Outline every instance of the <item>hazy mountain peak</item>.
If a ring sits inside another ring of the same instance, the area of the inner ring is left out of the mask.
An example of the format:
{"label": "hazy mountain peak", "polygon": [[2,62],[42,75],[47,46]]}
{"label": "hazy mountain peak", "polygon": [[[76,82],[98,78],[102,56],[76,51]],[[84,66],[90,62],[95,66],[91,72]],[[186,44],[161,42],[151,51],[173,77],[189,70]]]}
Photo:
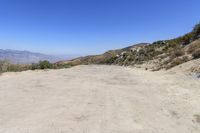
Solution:
{"label": "hazy mountain peak", "polygon": [[0,49],[0,60],[8,60],[12,63],[17,64],[27,64],[36,63],[42,60],[47,60],[51,62],[55,62],[60,60],[60,58],[55,56],[43,54],[42,53],[38,53],[27,51],[23,51],[7,49],[3,50],[5,49]]}

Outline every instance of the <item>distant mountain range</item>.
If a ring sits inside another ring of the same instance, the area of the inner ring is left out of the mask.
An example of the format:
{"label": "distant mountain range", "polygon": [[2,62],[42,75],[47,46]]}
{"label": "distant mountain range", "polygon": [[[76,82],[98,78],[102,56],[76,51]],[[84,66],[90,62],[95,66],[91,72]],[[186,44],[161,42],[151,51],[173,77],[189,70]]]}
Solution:
{"label": "distant mountain range", "polygon": [[7,60],[11,63],[18,64],[27,64],[36,63],[43,60],[47,60],[52,63],[56,62],[62,59],[62,58],[57,57],[55,56],[49,55],[38,53],[31,52],[27,51],[9,50],[6,50],[0,49],[0,60]]}

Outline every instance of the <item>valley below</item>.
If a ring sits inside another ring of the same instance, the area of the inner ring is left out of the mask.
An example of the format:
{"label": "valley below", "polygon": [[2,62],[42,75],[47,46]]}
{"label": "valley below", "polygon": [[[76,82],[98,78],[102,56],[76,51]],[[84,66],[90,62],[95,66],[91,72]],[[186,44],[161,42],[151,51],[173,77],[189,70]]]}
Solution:
{"label": "valley below", "polygon": [[200,133],[200,84],[199,79],[186,74],[163,70],[155,72],[147,71],[139,68],[125,67],[110,65],[80,65],[68,69],[27,71],[12,73],[13,72],[3,73],[0,77],[0,129],[0,133],[178,133]]}

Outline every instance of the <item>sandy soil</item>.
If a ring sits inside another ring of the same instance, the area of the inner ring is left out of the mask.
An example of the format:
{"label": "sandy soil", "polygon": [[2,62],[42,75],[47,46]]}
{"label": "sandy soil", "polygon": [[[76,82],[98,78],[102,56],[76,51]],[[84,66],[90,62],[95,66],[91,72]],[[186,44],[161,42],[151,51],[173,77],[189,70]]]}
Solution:
{"label": "sandy soil", "polygon": [[44,71],[30,71],[18,73],[6,73],[0,76],[0,133],[200,133],[200,80],[180,74],[172,74],[165,72],[151,72],[139,69],[128,68],[116,66],[94,66],[79,66],[68,69]]}

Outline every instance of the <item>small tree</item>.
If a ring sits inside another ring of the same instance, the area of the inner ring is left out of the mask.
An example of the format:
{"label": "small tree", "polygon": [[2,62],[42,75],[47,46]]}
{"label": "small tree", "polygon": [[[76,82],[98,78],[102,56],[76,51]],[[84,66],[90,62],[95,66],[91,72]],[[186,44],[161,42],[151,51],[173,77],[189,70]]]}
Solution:
{"label": "small tree", "polygon": [[45,60],[46,61],[40,61],[39,64],[38,64],[40,69],[49,69],[53,68],[53,66],[50,62]]}
{"label": "small tree", "polygon": [[198,39],[200,36],[200,23],[196,25],[195,26],[193,30],[194,35],[194,39]]}
{"label": "small tree", "polygon": [[0,61],[0,72],[4,72],[8,71],[9,63],[7,60],[2,60],[4,61]]}

